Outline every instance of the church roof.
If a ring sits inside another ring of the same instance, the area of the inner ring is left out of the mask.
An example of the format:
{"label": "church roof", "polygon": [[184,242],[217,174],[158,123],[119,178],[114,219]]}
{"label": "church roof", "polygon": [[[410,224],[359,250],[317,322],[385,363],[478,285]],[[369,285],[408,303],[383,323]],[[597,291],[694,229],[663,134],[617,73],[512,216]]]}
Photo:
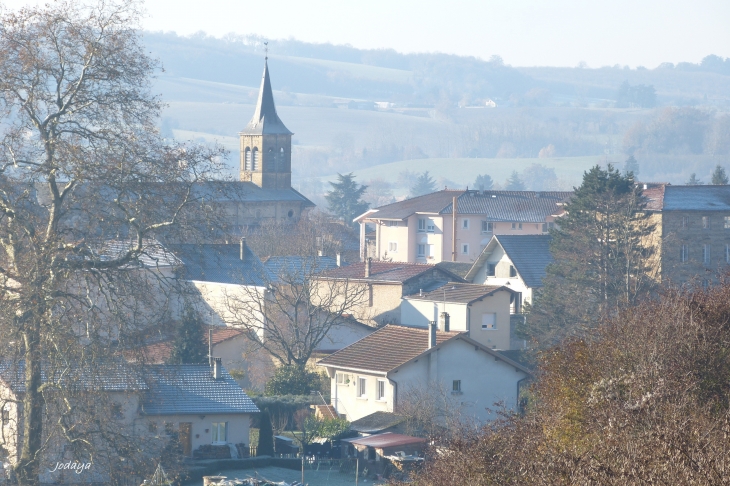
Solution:
{"label": "church roof", "polygon": [[281,134],[290,135],[293,133],[288,130],[278,116],[275,107],[268,69],[267,61],[265,64],[260,90],[254,115],[251,120],[241,133],[246,134],[258,135],[265,134]]}

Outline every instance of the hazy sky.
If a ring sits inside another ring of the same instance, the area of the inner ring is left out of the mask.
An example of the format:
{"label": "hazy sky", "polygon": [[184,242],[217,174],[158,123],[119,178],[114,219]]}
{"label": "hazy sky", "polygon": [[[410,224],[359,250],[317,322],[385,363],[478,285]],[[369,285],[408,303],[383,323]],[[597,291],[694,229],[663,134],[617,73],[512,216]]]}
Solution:
{"label": "hazy sky", "polygon": [[[574,66],[583,60],[591,67],[620,64],[624,65],[654,67],[662,62],[698,61],[708,53],[730,58],[730,0],[377,0],[147,0],[145,4],[148,14],[144,27],[149,30],[175,31],[179,34],[189,34],[201,31],[219,37],[227,33],[258,34],[272,39],[293,38],[304,41],[348,44],[362,48],[393,48],[402,52],[435,51],[488,58],[494,54],[502,56],[506,63],[517,66],[543,65]],[[1,4],[13,8],[38,0],[0,0]]]}

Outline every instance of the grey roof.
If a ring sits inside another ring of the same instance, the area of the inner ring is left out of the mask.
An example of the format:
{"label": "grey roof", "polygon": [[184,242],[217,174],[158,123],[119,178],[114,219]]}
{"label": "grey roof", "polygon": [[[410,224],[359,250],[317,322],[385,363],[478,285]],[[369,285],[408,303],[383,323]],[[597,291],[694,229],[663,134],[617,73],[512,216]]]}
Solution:
{"label": "grey roof", "polygon": [[285,126],[278,116],[275,107],[268,69],[268,64],[266,60],[255,112],[251,120],[241,133],[257,135],[264,134],[282,134],[291,135],[292,133]]}
{"label": "grey roof", "polygon": [[[91,367],[76,367],[72,365],[51,369],[46,362],[41,365],[41,383],[55,383],[67,387],[115,392],[142,390],[147,388],[139,369],[120,360],[98,363]],[[15,393],[25,393],[25,360],[12,361],[3,359],[0,363],[0,380],[4,381]]]}
{"label": "grey roof", "polygon": [[462,278],[466,278],[467,275],[472,266],[472,263],[462,262],[453,262],[443,261],[436,264],[436,268],[441,268],[453,274],[457,275]]}
{"label": "grey roof", "polygon": [[255,413],[260,411],[226,370],[222,368],[222,377],[217,380],[213,379],[210,365],[202,365],[156,365],[150,367],[149,377],[150,389],[145,395],[142,401],[142,412],[148,415],[235,413]]}
{"label": "grey roof", "polygon": [[405,421],[406,417],[389,412],[377,411],[371,414],[354,421],[350,425],[350,429],[358,432],[371,434],[378,433],[395,426]]}
{"label": "grey roof", "polygon": [[457,196],[457,213],[463,215],[480,215],[491,221],[524,222],[544,222],[548,216],[562,213],[562,205],[572,196],[573,192],[533,191],[461,191],[445,190],[405,200],[376,208],[366,213],[369,219],[402,220],[416,213],[452,214],[453,198]]}
{"label": "grey roof", "polygon": [[410,300],[419,300],[439,302],[458,303],[464,303],[469,304],[482,299],[498,291],[506,291],[514,294],[514,291],[508,287],[504,286],[493,286],[453,282],[449,282],[439,288],[426,292],[420,292],[403,298]]}
{"label": "grey roof", "polygon": [[[135,261],[143,266],[153,268],[167,266],[177,266],[181,265],[181,261],[171,252],[156,240],[152,239],[144,239],[142,243],[142,251]],[[102,243],[98,255],[102,261],[112,260],[118,258],[131,249],[136,246],[136,241],[128,240],[115,239],[113,240],[107,240]]]}
{"label": "grey roof", "polygon": [[184,265],[181,275],[183,279],[230,284],[264,286],[273,279],[261,261],[248,246],[245,246],[245,260],[240,260],[240,244],[235,244],[186,244],[168,245],[170,250],[174,252]]}
{"label": "grey roof", "polygon": [[207,181],[194,184],[192,188],[192,194],[195,199],[200,200],[211,200],[219,203],[230,202],[267,202],[276,201],[299,202],[306,206],[315,206],[312,202],[293,188],[281,189],[277,189],[261,188],[252,182],[230,181]]}
{"label": "grey roof", "polygon": [[546,274],[546,268],[553,260],[550,250],[551,235],[495,235],[485,247],[473,265],[466,278],[468,280],[472,280],[474,276],[485,263],[493,250],[496,243],[501,246],[513,264],[519,275],[528,287],[533,288],[543,287],[542,281]]}
{"label": "grey roof", "polygon": [[264,265],[273,279],[279,280],[283,278],[289,281],[293,280],[302,281],[311,275],[319,273],[337,267],[336,259],[331,257],[323,256],[315,256],[311,257],[301,256],[272,256],[265,260]]}
{"label": "grey roof", "polygon": [[664,188],[662,210],[685,210],[708,211],[730,211],[730,185],[702,185],[682,186],[666,185]]}

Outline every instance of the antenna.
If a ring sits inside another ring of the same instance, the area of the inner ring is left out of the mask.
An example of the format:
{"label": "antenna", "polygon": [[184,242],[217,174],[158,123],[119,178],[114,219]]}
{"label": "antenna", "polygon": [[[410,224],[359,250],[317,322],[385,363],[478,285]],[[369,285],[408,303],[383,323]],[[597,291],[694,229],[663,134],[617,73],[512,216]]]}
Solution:
{"label": "antenna", "polygon": [[265,50],[265,60],[268,60],[268,41],[266,41],[264,42]]}

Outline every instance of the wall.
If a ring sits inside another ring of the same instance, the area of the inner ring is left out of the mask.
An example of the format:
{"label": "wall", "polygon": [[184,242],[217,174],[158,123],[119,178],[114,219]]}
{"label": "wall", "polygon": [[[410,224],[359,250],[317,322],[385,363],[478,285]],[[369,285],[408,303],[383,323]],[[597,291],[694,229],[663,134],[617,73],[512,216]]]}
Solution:
{"label": "wall", "polygon": [[[249,431],[251,414],[217,414],[203,415],[198,414],[194,415],[183,415],[147,416],[138,421],[138,430],[140,434],[165,435],[165,423],[171,423],[176,433],[179,429],[179,424],[188,422],[192,424],[191,438],[193,451],[202,445],[212,444],[212,424],[216,422],[228,422],[228,434],[227,443],[232,444],[244,443],[249,447]],[[153,432],[150,428],[151,423],[156,425],[156,432]]]}
{"label": "wall", "polygon": [[[331,379],[331,402],[339,414],[345,414],[348,421],[352,422],[377,411],[393,412],[393,385],[382,375],[354,372],[345,370],[339,371],[327,366],[327,372]],[[366,398],[357,397],[357,381],[359,377],[366,378]],[[384,400],[377,400],[377,379],[385,380],[385,395]],[[336,372],[350,375],[350,382],[346,384],[336,384]]]}
{"label": "wall", "polygon": [[[502,402],[509,409],[516,409],[518,402],[518,382],[529,375],[480,349],[475,351],[475,346],[457,338],[439,346],[427,355],[408,363],[395,372],[389,373],[389,378],[397,384],[399,398],[404,395],[409,387],[426,388],[435,393],[444,393],[455,409],[452,413],[461,413],[466,418],[474,418],[480,421],[495,420],[496,414],[485,409],[497,410],[495,403]],[[461,393],[452,393],[453,380],[461,380]],[[394,412],[398,411],[397,401]]]}
{"label": "wall", "polygon": [[376,328],[367,326],[358,322],[348,321],[332,327],[329,331],[324,339],[317,347],[315,352],[320,353],[330,353],[344,348],[365,337],[373,332]]}
{"label": "wall", "polygon": [[[266,304],[265,299],[266,292],[265,288],[261,287],[198,281],[189,281],[198,294],[200,299],[195,305],[201,317],[206,324],[218,326],[234,325],[251,312],[248,305],[256,306],[258,301],[265,308]],[[260,319],[261,313],[256,312]]]}
{"label": "wall", "polygon": [[[484,264],[477,272],[471,283],[486,285],[502,286],[506,285],[512,290],[521,294],[521,299],[523,303],[532,303],[533,295],[533,289],[527,286],[518,273],[516,277],[510,277],[510,269],[512,262],[504,251],[501,246],[495,243],[494,249],[487,258]],[[495,276],[487,276],[488,263],[495,265]]]}

